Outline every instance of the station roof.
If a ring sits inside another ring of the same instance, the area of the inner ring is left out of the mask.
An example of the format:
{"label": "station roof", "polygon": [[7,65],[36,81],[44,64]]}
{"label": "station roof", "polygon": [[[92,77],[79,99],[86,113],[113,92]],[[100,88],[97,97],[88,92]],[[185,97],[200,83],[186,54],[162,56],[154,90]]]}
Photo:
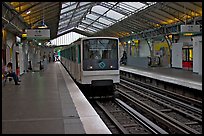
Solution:
{"label": "station roof", "polygon": [[24,19],[31,27],[44,23],[51,29],[51,40],[61,35],[65,34],[69,32],[76,32],[88,36],[107,36],[122,37],[130,35],[132,33],[140,32],[146,30],[155,28],[179,22],[184,22],[189,19],[193,19],[197,17],[202,17],[202,2],[9,2],[13,7]]}

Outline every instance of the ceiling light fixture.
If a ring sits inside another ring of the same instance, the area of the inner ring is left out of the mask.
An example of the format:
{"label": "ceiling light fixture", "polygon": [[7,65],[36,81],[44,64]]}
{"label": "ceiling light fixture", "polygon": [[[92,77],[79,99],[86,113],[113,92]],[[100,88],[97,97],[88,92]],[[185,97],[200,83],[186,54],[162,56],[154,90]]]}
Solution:
{"label": "ceiling light fixture", "polygon": [[43,19],[41,23],[38,27],[38,28],[42,28],[40,29],[44,28],[48,28],[44,21],[44,7],[43,10]]}
{"label": "ceiling light fixture", "polygon": [[32,12],[30,10],[26,12],[26,14],[30,14]]}

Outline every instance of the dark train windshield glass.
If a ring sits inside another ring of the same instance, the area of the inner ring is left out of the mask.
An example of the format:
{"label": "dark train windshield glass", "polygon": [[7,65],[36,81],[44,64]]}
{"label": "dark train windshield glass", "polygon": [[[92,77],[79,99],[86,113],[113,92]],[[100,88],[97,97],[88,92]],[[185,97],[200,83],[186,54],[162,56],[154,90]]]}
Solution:
{"label": "dark train windshield glass", "polygon": [[88,39],[83,41],[83,52],[84,50],[83,54],[84,60],[93,59],[91,60],[96,59],[117,59],[118,40],[114,39]]}

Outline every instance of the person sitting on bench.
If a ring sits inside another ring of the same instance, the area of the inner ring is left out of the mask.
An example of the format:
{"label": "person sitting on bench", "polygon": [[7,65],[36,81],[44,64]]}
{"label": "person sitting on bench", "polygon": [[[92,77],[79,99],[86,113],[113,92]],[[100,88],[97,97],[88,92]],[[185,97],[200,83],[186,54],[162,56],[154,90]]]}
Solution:
{"label": "person sitting on bench", "polygon": [[6,75],[4,76],[9,77],[13,77],[15,84],[15,85],[19,85],[21,84],[17,83],[21,81],[19,79],[15,72],[12,71],[12,64],[10,61],[7,65],[7,68]]}

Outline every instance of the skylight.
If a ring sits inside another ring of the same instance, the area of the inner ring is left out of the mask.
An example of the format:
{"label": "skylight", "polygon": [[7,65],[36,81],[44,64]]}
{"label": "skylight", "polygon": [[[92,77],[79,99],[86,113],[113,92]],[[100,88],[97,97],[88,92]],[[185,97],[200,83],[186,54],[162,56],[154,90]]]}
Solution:
{"label": "skylight", "polygon": [[90,33],[94,33],[112,25],[120,20],[121,20],[130,15],[137,12],[141,9],[143,9],[147,7],[152,4],[154,3],[152,2],[64,2],[62,5],[62,9],[60,13],[60,17],[58,30],[58,34],[66,33],[66,31],[72,28],[76,28]]}

